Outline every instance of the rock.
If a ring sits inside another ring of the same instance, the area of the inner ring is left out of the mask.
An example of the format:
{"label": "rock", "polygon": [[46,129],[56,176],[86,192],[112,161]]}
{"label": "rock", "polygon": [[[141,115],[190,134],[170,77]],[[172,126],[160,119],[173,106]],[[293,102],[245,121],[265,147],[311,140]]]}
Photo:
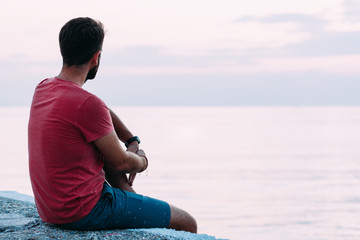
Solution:
{"label": "rock", "polygon": [[136,229],[114,230],[92,231],[74,231],[62,229],[50,224],[45,223],[40,219],[35,206],[33,202],[22,201],[0,196],[0,239],[22,239],[26,240],[35,239],[92,239],[119,239],[136,240],[140,239],[155,240],[186,240],[190,239],[199,240],[214,240],[217,238],[201,234],[195,234],[167,229]]}
{"label": "rock", "polygon": [[3,232],[20,230],[25,227],[30,225],[35,224],[37,219],[35,218],[24,217],[24,216],[20,214],[15,214],[10,213],[6,214],[0,214],[0,232]]}

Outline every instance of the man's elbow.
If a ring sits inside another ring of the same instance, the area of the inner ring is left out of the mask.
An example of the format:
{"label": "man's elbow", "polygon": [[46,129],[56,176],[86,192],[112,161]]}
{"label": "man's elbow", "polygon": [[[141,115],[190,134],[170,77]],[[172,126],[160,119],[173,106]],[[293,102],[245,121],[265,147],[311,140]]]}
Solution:
{"label": "man's elbow", "polygon": [[115,169],[116,171],[120,171],[128,173],[135,173],[139,171],[139,167],[137,163],[131,156],[128,156],[124,159],[117,159],[110,164],[114,170]]}

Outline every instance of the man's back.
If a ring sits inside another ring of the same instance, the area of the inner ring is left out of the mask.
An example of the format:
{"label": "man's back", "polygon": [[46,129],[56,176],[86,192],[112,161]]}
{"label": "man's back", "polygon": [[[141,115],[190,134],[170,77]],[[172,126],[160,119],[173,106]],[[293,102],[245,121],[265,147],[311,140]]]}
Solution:
{"label": "man's back", "polygon": [[36,202],[40,215],[44,221],[52,223],[64,223],[76,221],[87,215],[94,206],[100,197],[104,182],[103,161],[100,154],[91,142],[110,133],[113,129],[110,115],[106,106],[100,99],[84,90],[76,83],[55,78],[43,80],[36,88],[31,109],[29,124],[29,159],[30,175]]}

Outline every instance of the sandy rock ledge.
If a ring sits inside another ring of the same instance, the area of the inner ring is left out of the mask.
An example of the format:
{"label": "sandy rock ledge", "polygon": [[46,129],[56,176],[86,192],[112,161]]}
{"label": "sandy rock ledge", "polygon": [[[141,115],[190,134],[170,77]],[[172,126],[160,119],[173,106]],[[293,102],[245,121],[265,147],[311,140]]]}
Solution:
{"label": "sandy rock ledge", "polygon": [[92,231],[78,231],[64,230],[52,225],[44,223],[39,217],[34,203],[9,198],[0,196],[0,239],[24,239],[28,240],[33,239],[94,239],[117,239],[136,240],[140,239],[173,240],[185,240],[189,239],[202,240],[214,240],[217,238],[202,234],[195,234],[167,229],[138,229],[116,230]]}

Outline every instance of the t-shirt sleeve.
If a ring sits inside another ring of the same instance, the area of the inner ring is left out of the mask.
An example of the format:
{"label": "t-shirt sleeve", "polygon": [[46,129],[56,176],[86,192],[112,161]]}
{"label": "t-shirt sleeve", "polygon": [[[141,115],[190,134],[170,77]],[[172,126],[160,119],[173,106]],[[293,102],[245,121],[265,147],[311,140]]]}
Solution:
{"label": "t-shirt sleeve", "polygon": [[81,106],[79,110],[78,125],[85,138],[87,142],[91,142],[100,138],[108,134],[114,130],[109,110],[103,101],[94,95],[87,98]]}

